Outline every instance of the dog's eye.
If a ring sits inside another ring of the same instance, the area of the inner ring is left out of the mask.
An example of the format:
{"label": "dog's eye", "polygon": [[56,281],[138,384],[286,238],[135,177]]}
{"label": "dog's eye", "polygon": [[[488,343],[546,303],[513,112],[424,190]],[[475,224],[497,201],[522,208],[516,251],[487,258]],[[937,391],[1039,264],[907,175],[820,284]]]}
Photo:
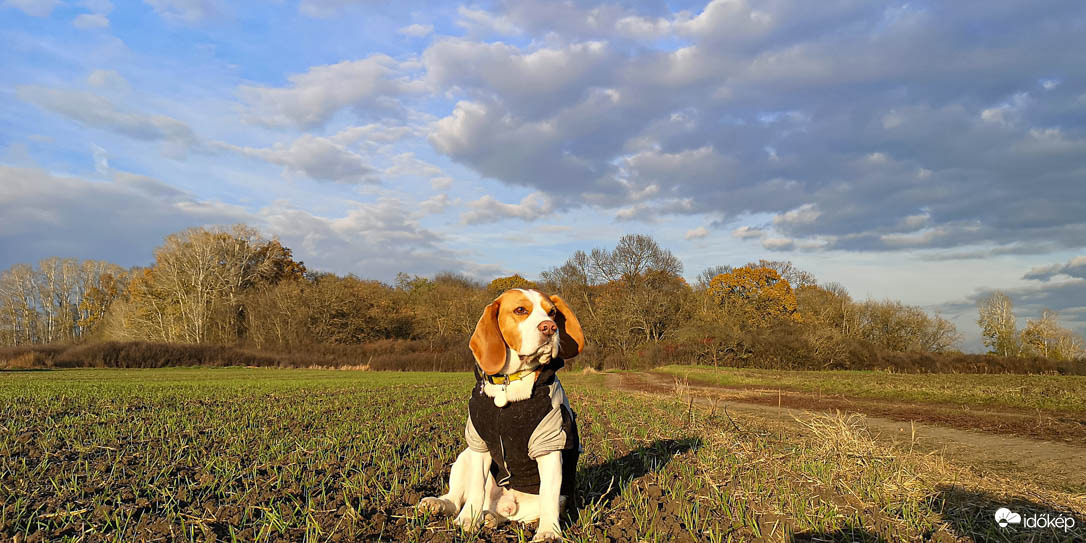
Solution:
{"label": "dog's eye", "polygon": [[557,311],[553,308],[548,311],[548,316],[549,316],[553,318],[555,316],[556,312]]}
{"label": "dog's eye", "polygon": [[526,308],[522,307],[518,307],[513,310],[514,314],[523,315],[529,314]]}

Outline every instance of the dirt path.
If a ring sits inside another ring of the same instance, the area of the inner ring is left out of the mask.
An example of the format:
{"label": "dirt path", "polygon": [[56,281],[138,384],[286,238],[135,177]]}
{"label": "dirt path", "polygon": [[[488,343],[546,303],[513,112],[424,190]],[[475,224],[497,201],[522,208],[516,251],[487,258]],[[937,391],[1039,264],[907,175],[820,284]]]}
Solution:
{"label": "dirt path", "polygon": [[[980,472],[1025,474],[1042,486],[1079,494],[1086,493],[1086,447],[1077,444],[969,430],[935,424],[897,420],[865,413],[858,409],[850,409],[847,402],[827,408],[818,401],[810,401],[807,408],[791,407],[787,405],[804,404],[802,399],[785,402],[782,395],[780,408],[775,400],[772,405],[749,401],[749,391],[702,385],[679,385],[700,404],[725,406],[732,411],[792,424],[818,413],[836,410],[863,413],[865,425],[873,435],[922,450],[937,452],[950,460],[972,467]],[[678,390],[673,376],[646,373],[608,374],[605,383],[611,388],[655,394],[675,395]]]}

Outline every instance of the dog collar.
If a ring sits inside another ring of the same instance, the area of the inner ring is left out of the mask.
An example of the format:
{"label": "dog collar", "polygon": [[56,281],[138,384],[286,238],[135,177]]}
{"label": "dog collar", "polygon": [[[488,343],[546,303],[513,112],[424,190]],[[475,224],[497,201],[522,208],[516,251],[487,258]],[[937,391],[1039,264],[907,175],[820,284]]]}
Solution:
{"label": "dog collar", "polygon": [[505,385],[523,379],[532,374],[538,374],[540,370],[541,366],[537,366],[536,368],[522,370],[509,375],[502,375],[498,374],[494,375],[484,375],[484,377],[489,383],[497,385]]}

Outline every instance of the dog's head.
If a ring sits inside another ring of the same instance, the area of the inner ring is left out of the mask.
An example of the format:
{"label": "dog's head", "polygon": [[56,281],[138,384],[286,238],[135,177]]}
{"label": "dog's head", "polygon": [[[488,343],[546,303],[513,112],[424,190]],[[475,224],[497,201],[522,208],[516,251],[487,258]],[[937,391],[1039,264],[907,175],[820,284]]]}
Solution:
{"label": "dog's head", "polygon": [[470,341],[470,347],[478,364],[484,373],[491,375],[500,373],[505,374],[516,372],[534,362],[545,363],[556,357],[567,359],[577,356],[583,349],[585,341],[579,321],[567,304],[558,296],[547,296],[537,290],[511,289],[502,294],[485,308]]}

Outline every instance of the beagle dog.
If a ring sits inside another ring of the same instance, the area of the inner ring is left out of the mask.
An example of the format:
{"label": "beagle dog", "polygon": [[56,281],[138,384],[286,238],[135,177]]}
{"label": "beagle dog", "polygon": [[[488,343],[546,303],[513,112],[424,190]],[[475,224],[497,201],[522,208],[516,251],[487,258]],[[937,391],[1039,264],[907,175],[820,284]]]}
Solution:
{"label": "beagle dog", "polygon": [[484,522],[493,527],[510,520],[523,522],[540,521],[533,541],[561,540],[558,516],[563,505],[572,503],[575,487],[574,475],[580,448],[575,417],[555,372],[564,364],[564,360],[578,355],[586,344],[579,320],[559,296],[547,296],[537,290],[513,289],[506,291],[485,308],[469,343],[476,362],[475,372],[477,380],[469,404],[469,414],[465,430],[468,448],[461,452],[451,468],[448,493],[438,497],[425,497],[418,503],[418,510],[457,516],[455,523],[469,531]]}

